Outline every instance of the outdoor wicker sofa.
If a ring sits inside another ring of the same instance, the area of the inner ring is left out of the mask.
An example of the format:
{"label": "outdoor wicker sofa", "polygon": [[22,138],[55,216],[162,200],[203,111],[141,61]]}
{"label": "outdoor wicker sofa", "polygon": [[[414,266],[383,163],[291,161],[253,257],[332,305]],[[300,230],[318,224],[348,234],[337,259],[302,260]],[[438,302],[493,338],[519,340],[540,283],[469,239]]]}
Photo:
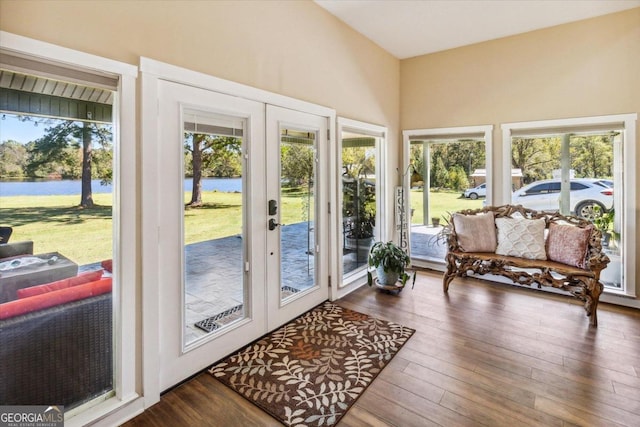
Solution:
{"label": "outdoor wicker sofa", "polygon": [[112,299],[111,292],[101,294],[8,318],[0,321],[0,400],[0,405],[65,405],[65,410],[83,403],[112,389],[113,384]]}

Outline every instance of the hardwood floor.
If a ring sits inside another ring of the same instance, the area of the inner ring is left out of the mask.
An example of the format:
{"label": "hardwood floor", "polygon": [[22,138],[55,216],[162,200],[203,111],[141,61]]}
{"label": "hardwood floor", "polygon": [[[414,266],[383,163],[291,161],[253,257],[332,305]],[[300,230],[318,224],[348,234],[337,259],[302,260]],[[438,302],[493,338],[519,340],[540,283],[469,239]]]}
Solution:
{"label": "hardwood floor", "polygon": [[[441,274],[436,272],[420,272],[414,289],[406,289],[398,296],[389,295],[364,287],[339,301],[339,305],[415,328],[417,332],[365,392],[341,421],[340,426],[521,426],[640,426],[640,311],[604,304],[599,305],[599,327],[591,329],[580,302],[572,298],[471,279],[454,279],[447,296],[442,293]],[[161,401],[125,425],[130,426],[272,426],[280,423],[203,372],[190,381],[163,395]]]}

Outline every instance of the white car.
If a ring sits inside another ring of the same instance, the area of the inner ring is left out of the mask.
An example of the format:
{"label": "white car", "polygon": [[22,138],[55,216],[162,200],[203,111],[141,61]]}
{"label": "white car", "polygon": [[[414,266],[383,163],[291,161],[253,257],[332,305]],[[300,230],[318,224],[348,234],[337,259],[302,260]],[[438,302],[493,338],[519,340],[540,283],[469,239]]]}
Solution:
{"label": "white car", "polygon": [[486,197],[486,183],[482,183],[484,184],[481,184],[476,187],[465,190],[463,194],[465,198],[469,198],[475,200],[479,198],[480,197]]}
{"label": "white car", "polygon": [[[596,216],[593,207],[598,205],[604,213],[613,207],[613,188],[609,187],[599,179],[583,178],[570,180],[570,209],[573,214],[586,219],[592,219]],[[559,211],[561,182],[558,178],[533,182],[515,191],[512,196],[512,203],[522,205],[527,208],[543,211]]]}

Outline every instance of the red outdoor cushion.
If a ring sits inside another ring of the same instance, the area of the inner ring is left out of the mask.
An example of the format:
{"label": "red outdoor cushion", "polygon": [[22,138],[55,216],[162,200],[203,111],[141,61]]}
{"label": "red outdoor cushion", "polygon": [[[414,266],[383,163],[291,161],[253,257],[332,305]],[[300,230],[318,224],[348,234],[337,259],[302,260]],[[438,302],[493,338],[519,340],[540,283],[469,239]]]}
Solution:
{"label": "red outdoor cushion", "polygon": [[112,287],[112,278],[106,278],[97,281],[50,292],[26,298],[15,300],[0,304],[0,320],[6,319],[28,313],[34,311],[40,310],[69,302],[83,299],[99,295],[110,292]]}
{"label": "red outdoor cushion", "polygon": [[99,280],[102,276],[103,272],[102,270],[97,270],[78,274],[77,276],[45,284],[30,287],[16,290],[17,298],[20,299],[42,294],[45,293],[91,282]]}
{"label": "red outdoor cushion", "polygon": [[109,260],[104,260],[101,262],[101,266],[107,271],[111,273],[112,271],[112,259],[107,259]]}

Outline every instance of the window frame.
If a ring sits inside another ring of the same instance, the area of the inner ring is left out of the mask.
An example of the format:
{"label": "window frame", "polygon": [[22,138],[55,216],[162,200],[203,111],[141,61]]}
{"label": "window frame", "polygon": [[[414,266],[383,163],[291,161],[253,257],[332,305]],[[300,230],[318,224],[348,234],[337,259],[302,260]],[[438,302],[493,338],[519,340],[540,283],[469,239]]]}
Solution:
{"label": "window frame", "polygon": [[337,284],[332,295],[335,298],[339,298],[353,291],[366,283],[366,269],[358,271],[345,278],[343,274],[342,219],[342,205],[343,201],[342,190],[342,183],[340,178],[342,163],[342,132],[352,132],[376,138],[376,206],[377,212],[375,241],[386,241],[388,237],[386,227],[388,221],[386,210],[388,195],[386,171],[387,161],[386,151],[388,147],[388,131],[387,127],[342,117],[337,117],[336,136],[335,169],[334,177],[335,181],[333,202],[336,207],[333,211],[332,217],[334,222],[333,245],[332,244],[335,262],[331,270],[331,277],[335,277]]}
{"label": "window frame", "polygon": [[[635,276],[636,244],[636,205],[635,185],[637,181],[636,168],[636,151],[637,135],[636,131],[637,113],[625,114],[521,122],[501,124],[503,146],[501,175],[506,177],[511,169],[511,144],[513,132],[521,134],[525,132],[532,135],[542,135],[568,133],[593,129],[603,129],[610,126],[620,129],[624,134],[622,145],[622,174],[627,185],[623,185],[623,218],[622,229],[627,230],[624,237],[622,262],[623,270],[623,290],[617,291],[606,287],[601,301],[618,303],[622,305],[629,305],[629,302],[620,296],[636,298],[638,289]],[[511,189],[509,183],[505,181],[499,194],[498,201],[505,204],[511,202]]]}
{"label": "window frame", "polygon": [[[102,400],[98,398],[65,413],[65,426],[85,425],[99,420],[112,423],[128,418],[144,408],[137,389],[139,373],[135,366],[139,355],[136,349],[138,329],[136,318],[138,305],[137,295],[139,270],[137,263],[139,248],[138,235],[136,218],[138,193],[135,185],[123,185],[137,182],[136,131],[136,81],[139,67],[132,65],[6,32],[0,31],[3,51],[28,56],[34,60],[42,62],[63,64],[97,74],[106,73],[118,77],[118,86],[113,105],[114,128],[113,135],[114,157],[113,174],[114,178],[113,195],[113,255],[114,265],[113,276],[117,285],[113,288],[114,330],[114,396]],[[125,235],[128,240],[126,245],[122,244]]]}

